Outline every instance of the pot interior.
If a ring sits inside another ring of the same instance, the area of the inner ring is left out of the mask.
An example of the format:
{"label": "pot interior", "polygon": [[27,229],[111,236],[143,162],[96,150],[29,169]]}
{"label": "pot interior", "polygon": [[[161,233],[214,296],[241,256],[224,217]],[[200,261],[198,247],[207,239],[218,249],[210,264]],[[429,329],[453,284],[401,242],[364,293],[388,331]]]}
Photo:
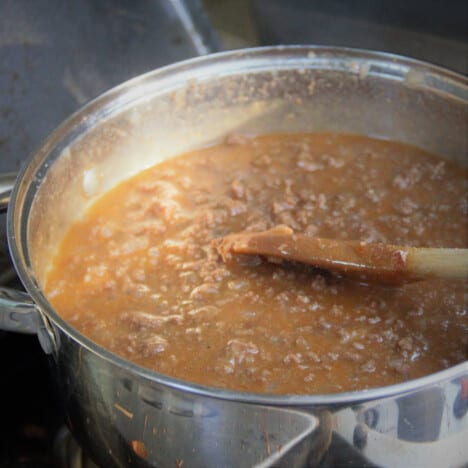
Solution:
{"label": "pot interior", "polygon": [[58,129],[34,157],[24,172],[18,191],[15,207],[16,215],[14,228],[21,240],[20,257],[33,271],[39,287],[43,285],[52,259],[67,229],[93,201],[119,182],[156,163],[186,151],[211,144],[232,133],[254,134],[325,131],[366,135],[408,143],[466,165],[468,141],[467,120],[467,86],[464,77],[419,62],[378,53],[328,48],[298,48],[261,49],[197,59],[150,73],[127,83],[98,98],[76,114]]}

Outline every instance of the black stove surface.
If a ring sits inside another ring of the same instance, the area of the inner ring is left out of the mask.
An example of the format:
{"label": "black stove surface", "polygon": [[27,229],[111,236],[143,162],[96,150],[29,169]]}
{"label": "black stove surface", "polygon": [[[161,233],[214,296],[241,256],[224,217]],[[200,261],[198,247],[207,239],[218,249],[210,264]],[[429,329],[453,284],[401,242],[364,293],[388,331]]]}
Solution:
{"label": "black stove surface", "polygon": [[60,426],[64,424],[63,415],[59,406],[49,375],[48,363],[36,337],[11,333],[3,333],[0,338],[0,367],[2,371],[2,381],[0,393],[0,399],[2,403],[2,413],[0,419],[0,431],[3,435],[0,439],[0,467],[55,467],[53,447],[55,437]]}

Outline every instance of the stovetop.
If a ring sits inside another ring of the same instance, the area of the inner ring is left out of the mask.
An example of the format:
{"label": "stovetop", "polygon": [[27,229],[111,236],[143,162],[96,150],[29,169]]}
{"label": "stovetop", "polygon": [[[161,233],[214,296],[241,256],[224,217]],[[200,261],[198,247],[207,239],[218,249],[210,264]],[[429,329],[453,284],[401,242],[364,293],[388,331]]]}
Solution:
{"label": "stovetop", "polygon": [[[262,44],[308,43],[340,45],[379,49],[415,56],[465,73],[468,69],[467,2],[458,0],[445,4],[438,2],[394,0],[392,9],[377,9],[373,1],[319,0],[203,0],[91,0],[65,2],[61,0],[43,0],[37,3],[26,0],[2,0],[0,19],[0,172],[17,171],[28,156],[57,124],[86,102],[103,91],[134,76],[166,64],[219,49]],[[0,418],[0,467],[70,468],[93,467],[66,429],[64,418],[49,373],[49,364],[36,337],[0,331],[0,400],[2,404]],[[5,216],[0,214],[0,285],[21,288],[8,257],[5,236]],[[338,466],[331,454],[323,466]],[[348,466],[359,466],[360,460],[350,463],[354,455],[347,454]]]}
{"label": "stovetop", "polygon": [[36,337],[23,335],[19,336],[12,333],[4,333],[0,339],[0,367],[2,371],[2,383],[0,392],[2,404],[2,414],[0,420],[0,433],[4,435],[0,439],[0,467],[55,467],[54,461],[53,446],[54,439],[60,426],[64,424],[63,416],[54,393],[48,371],[48,364]]}

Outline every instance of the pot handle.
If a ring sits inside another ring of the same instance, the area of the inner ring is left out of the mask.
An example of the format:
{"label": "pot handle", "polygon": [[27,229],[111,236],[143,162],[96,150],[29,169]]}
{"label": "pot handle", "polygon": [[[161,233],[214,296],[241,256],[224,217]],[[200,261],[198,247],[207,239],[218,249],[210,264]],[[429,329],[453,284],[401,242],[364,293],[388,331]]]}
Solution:
{"label": "pot handle", "polygon": [[52,354],[57,348],[57,340],[51,327],[45,317],[43,317],[38,307],[32,300],[28,294],[24,292],[4,287],[0,287],[0,330],[16,332],[27,334],[36,334],[42,348],[46,354]]}
{"label": "pot handle", "polygon": [[[0,330],[13,331],[28,334],[37,334],[40,324],[39,311],[27,293],[20,291],[4,287],[0,287]],[[12,189],[16,181],[17,173],[13,172],[0,174],[0,213],[7,209]]]}
{"label": "pot handle", "polygon": [[6,211],[9,202],[12,189],[16,181],[17,175],[16,171],[7,173],[0,174],[0,213]]}
{"label": "pot handle", "polygon": [[20,291],[4,287],[0,287],[0,330],[13,331],[28,334],[36,334],[40,328],[41,322],[38,309],[27,293]]}

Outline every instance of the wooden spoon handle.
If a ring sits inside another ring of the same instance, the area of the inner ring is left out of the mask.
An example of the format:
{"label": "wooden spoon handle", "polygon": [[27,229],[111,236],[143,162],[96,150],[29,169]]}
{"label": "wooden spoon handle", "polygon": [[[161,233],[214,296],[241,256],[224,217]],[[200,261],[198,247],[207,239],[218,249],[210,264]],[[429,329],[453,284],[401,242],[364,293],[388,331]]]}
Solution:
{"label": "wooden spoon handle", "polygon": [[246,232],[230,235],[215,241],[215,247],[226,262],[235,254],[261,255],[276,259],[299,262],[365,280],[394,284],[431,277],[452,278],[466,278],[468,273],[468,249],[415,248],[376,243],[368,243],[356,241],[344,241],[312,237],[294,233],[288,226],[279,226],[268,231],[260,232]]}
{"label": "wooden spoon handle", "polygon": [[409,252],[407,260],[409,269],[416,275],[422,278],[429,277],[435,277],[451,279],[464,279],[468,278],[468,249],[434,248],[408,248]]}

